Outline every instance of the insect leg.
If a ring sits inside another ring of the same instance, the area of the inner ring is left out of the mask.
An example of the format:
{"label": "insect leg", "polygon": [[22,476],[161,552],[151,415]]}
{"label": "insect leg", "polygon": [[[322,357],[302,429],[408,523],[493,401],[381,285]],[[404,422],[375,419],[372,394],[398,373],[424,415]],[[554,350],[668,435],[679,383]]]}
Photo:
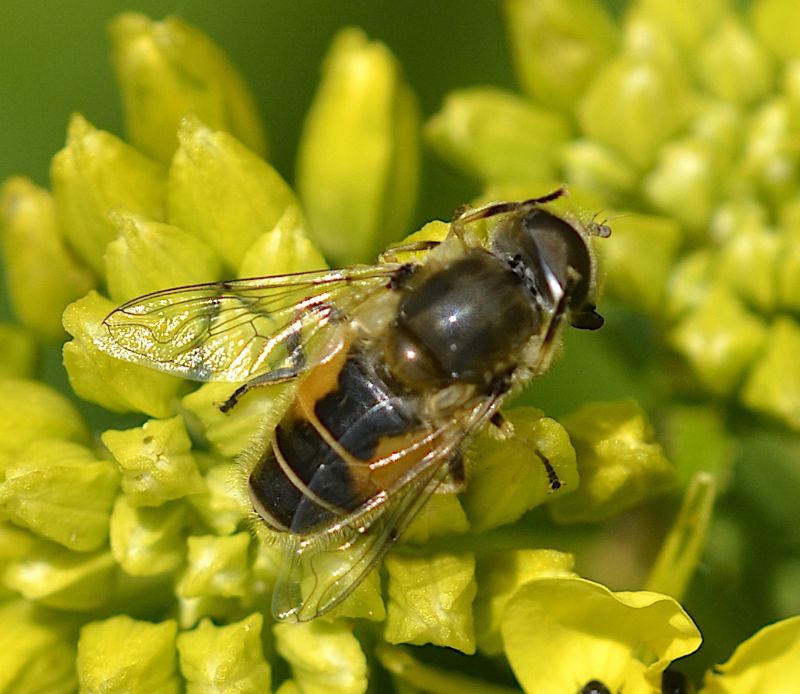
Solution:
{"label": "insect leg", "polygon": [[220,412],[227,413],[236,405],[241,397],[251,389],[267,385],[272,385],[285,382],[294,379],[306,369],[306,361],[299,334],[295,332],[288,336],[286,342],[290,355],[291,364],[286,367],[279,368],[260,375],[238,387],[225,402],[219,406]]}
{"label": "insect leg", "polygon": [[428,251],[434,248],[440,244],[440,241],[428,240],[426,241],[419,241],[400,245],[389,248],[380,255],[378,261],[380,263],[386,263],[397,262],[397,255],[402,253]]}
{"label": "insect leg", "polygon": [[[533,451],[544,466],[548,479],[548,485],[551,491],[555,491],[561,488],[563,484],[549,460],[542,452],[536,444],[532,442]],[[499,410],[493,413],[489,421],[491,425],[497,429],[501,436],[505,437],[513,435],[514,427]]]}
{"label": "insect leg", "polygon": [[565,194],[565,188],[559,188],[549,193],[539,197],[522,201],[493,203],[476,209],[466,207],[457,209],[454,215],[452,226],[457,235],[462,236],[466,225],[478,220],[527,208],[533,208],[539,205],[554,201]]}
{"label": "insect leg", "polygon": [[494,412],[489,421],[494,428],[497,436],[499,440],[505,440],[514,435],[514,426],[506,419],[502,413],[499,410]]}
{"label": "insect leg", "polygon": [[548,486],[551,491],[556,491],[562,487],[563,485],[555,470],[549,460],[541,451],[538,446],[534,446],[534,452],[544,466],[548,479]]}
{"label": "insect leg", "polygon": [[[537,360],[533,367],[533,373],[538,374],[543,373],[548,367],[555,346],[559,328],[564,317],[567,313],[569,300],[574,289],[580,279],[580,274],[570,265],[567,269],[567,277],[566,284],[553,313],[548,326],[547,331],[542,341]],[[595,314],[599,320],[603,321],[599,315]]]}

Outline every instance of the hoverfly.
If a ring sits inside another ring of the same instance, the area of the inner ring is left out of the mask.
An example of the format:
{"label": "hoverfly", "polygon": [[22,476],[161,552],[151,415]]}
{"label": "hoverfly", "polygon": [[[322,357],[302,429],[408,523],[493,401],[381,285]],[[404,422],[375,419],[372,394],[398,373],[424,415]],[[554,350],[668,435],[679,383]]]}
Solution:
{"label": "hoverfly", "polygon": [[[299,379],[294,401],[266,441],[248,473],[247,488],[254,513],[288,548],[273,596],[272,609],[277,619],[309,620],[337,606],[376,565],[436,489],[464,479],[460,451],[487,421],[501,426],[499,408],[510,392],[547,369],[564,319],[577,328],[596,329],[604,323],[592,300],[596,266],[588,236],[609,236],[609,228],[597,223],[581,224],[545,208],[564,192],[560,189],[548,195],[520,202],[502,202],[457,212],[444,241],[394,247],[370,266],[203,284],[155,292],[121,305],[103,321],[108,334],[100,348],[116,357],[194,380],[244,382],[220,408],[228,412],[246,391],[259,386]],[[410,262],[399,262],[404,251],[426,251]],[[553,488],[560,483],[545,460]],[[484,219],[484,236],[476,230]]]}

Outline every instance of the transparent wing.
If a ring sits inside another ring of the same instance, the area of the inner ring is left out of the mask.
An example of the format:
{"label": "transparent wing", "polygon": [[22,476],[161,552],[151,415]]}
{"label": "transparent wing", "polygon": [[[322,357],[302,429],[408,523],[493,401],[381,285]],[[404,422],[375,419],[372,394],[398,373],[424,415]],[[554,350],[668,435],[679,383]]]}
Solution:
{"label": "transparent wing", "polygon": [[326,528],[311,536],[295,539],[288,545],[273,594],[272,611],[277,620],[308,621],[336,607],[353,591],[391,547],[429,498],[448,476],[449,462],[460,450],[465,438],[484,423],[497,406],[497,399],[482,399],[466,410],[465,416],[455,418],[405,450],[392,454],[390,464],[402,464],[405,457],[413,455],[420,445],[430,447],[428,451],[394,487],[378,495],[344,521]]}
{"label": "transparent wing", "polygon": [[295,368],[309,344],[333,320],[342,320],[375,291],[387,285],[397,268],[397,263],[338,270],[236,280],[188,286],[155,292],[125,303],[107,316],[103,322],[106,331],[96,340],[99,348],[115,357],[193,380],[241,382],[278,370]]}

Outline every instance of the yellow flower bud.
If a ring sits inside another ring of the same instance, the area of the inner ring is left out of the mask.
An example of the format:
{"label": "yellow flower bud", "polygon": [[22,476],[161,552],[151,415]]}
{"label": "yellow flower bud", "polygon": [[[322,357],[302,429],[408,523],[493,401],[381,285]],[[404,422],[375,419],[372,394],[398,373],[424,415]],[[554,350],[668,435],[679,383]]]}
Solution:
{"label": "yellow flower bud", "polygon": [[597,70],[612,53],[616,44],[617,30],[603,3],[596,0],[506,0],[504,7],[508,34],[517,75],[523,89],[541,103],[565,112],[570,110]]}
{"label": "yellow flower bud", "polygon": [[261,636],[264,621],[261,613],[255,613],[240,621],[223,626],[216,626],[206,618],[195,629],[179,634],[177,641],[181,671],[187,682],[186,694],[202,694],[215,691],[248,692],[271,692],[271,667],[264,657]]}
{"label": "yellow flower bud", "polygon": [[[229,412],[221,412],[220,405],[226,401],[236,389],[236,384],[226,383],[207,383],[186,396],[180,404],[197,417],[203,426],[205,435],[217,453],[224,457],[232,457],[244,451],[247,458],[258,455],[258,446],[261,441],[266,441],[266,434],[254,441],[254,436],[260,432],[270,432],[277,424],[291,400],[295,387],[294,383],[289,382],[258,389],[251,389],[238,401],[236,407]],[[250,442],[254,444],[251,451],[247,448]]]}
{"label": "yellow flower bud", "polygon": [[250,577],[248,555],[251,539],[250,533],[242,532],[234,535],[222,537],[210,535],[204,536],[190,536],[187,541],[187,565],[176,589],[179,595],[190,598],[199,597],[241,597],[246,596]]}
{"label": "yellow flower bud", "polygon": [[132,506],[125,495],[120,495],[116,500],[110,519],[110,544],[115,559],[130,576],[148,576],[175,570],[184,559],[186,548],[183,536],[184,529],[187,522],[187,507],[183,502],[167,503],[157,508]]}
{"label": "yellow flower bud", "polygon": [[178,675],[175,642],[178,626],[172,619],[157,624],[135,620],[125,615],[119,615],[103,621],[89,623],[81,629],[78,645],[77,670],[82,691],[109,694],[140,692],[151,694],[178,694],[182,689],[182,684]]}
{"label": "yellow flower bud", "polygon": [[670,142],[661,150],[656,166],[643,182],[645,196],[656,209],[682,223],[695,239],[703,240],[707,231],[712,211],[717,200],[719,182],[723,175],[716,166],[713,151],[709,145],[696,139]]}
{"label": "yellow flower bud", "polygon": [[98,347],[107,341],[108,336],[101,322],[116,305],[95,292],[90,292],[86,297],[68,306],[64,313],[64,328],[75,338],[65,344],[63,350],[64,364],[73,390],[80,396],[114,411],[141,411],[155,417],[166,417],[173,413],[176,398],[190,386],[187,381],[138,365],[117,359]]}
{"label": "yellow flower bud", "polygon": [[55,609],[85,611],[94,610],[109,601],[118,567],[109,551],[87,552],[75,552],[58,545],[42,540],[26,555],[10,565],[6,573],[5,581],[8,586],[22,594],[26,598]]}
{"label": "yellow flower bud", "polygon": [[384,638],[391,644],[406,643],[421,645],[428,643],[453,648],[468,654],[475,653],[475,637],[473,623],[472,602],[476,594],[475,571],[475,558],[471,552],[457,553],[442,553],[425,557],[402,556],[395,554],[388,555],[384,562],[389,577],[387,614]]}
{"label": "yellow flower bud", "polygon": [[238,276],[247,277],[286,274],[324,269],[328,267],[324,257],[306,235],[305,226],[297,207],[288,207],[284,215],[279,219],[274,228],[261,234],[246,252],[239,267]]}
{"label": "yellow flower bud", "polygon": [[766,327],[762,319],[750,311],[726,288],[718,287],[708,293],[699,305],[674,327],[670,335],[671,344],[685,357],[704,386],[719,394],[727,394],[733,390],[764,343],[767,333]]}
{"label": "yellow flower bud", "polygon": [[766,350],[752,370],[743,388],[742,400],[747,406],[779,419],[795,429],[800,429],[800,364],[796,356],[800,353],[800,325],[793,319],[786,317],[779,317],[773,323],[766,337]]}
{"label": "yellow flower bud", "polygon": [[181,119],[188,114],[193,113],[213,129],[226,130],[260,156],[265,155],[265,136],[254,98],[247,84],[222,50],[202,32],[179,18],[173,16],[157,23],[139,13],[124,13],[111,22],[109,29],[112,46],[112,58],[123,100],[127,139],[136,147],[155,160],[168,164],[178,145],[177,131]]}
{"label": "yellow flower bud", "polygon": [[690,94],[684,76],[678,71],[651,58],[622,54],[603,66],[578,103],[578,118],[585,133],[620,153],[636,166],[645,167],[652,163],[660,146],[683,126],[692,106]]}
{"label": "yellow flower bud", "polygon": [[177,227],[147,220],[138,216],[120,212],[111,213],[112,220],[119,230],[119,236],[108,245],[104,258],[109,295],[120,303],[155,290],[216,280],[220,278],[220,263],[212,248],[193,235]]}
{"label": "yellow flower bud", "polygon": [[781,60],[787,60],[800,57],[800,6],[793,0],[755,0],[750,6],[750,12],[756,32],[767,47]]}
{"label": "yellow flower bud", "polygon": [[247,507],[242,505],[236,486],[241,476],[240,467],[235,463],[222,463],[213,466],[205,475],[206,491],[188,496],[188,501],[209,528],[219,535],[228,535],[233,533],[239,526],[244,517]]}
{"label": "yellow flower bud", "polygon": [[122,209],[152,219],[163,218],[164,182],[164,171],[159,165],[145,157],[134,148],[107,132],[96,129],[78,114],[70,122],[66,147],[53,157],[51,168],[53,192],[63,233],[69,243],[83,261],[99,276],[103,270],[103,255],[109,242],[116,238],[117,230],[107,215],[111,209]]}
{"label": "yellow flower bud", "polygon": [[680,49],[690,56],[700,43],[706,39],[710,31],[719,24],[731,5],[730,0],[705,0],[701,3],[691,0],[639,0],[636,4],[639,12],[655,23],[661,25],[672,40]]}
{"label": "yellow flower bud", "polygon": [[770,58],[765,49],[750,32],[745,29],[739,21],[730,16],[721,21],[712,34],[703,44],[700,51],[698,68],[700,80],[708,90],[723,100],[744,104],[749,104],[764,96],[772,88],[773,68]]}
{"label": "yellow flower bud", "polygon": [[69,400],[53,389],[41,383],[19,379],[0,379],[0,471],[4,471],[6,467],[14,462],[18,453],[29,444],[38,440],[51,438],[85,443],[89,442],[89,435],[81,416]]}
{"label": "yellow flower bud", "polygon": [[412,521],[402,534],[401,541],[405,543],[424,546],[433,538],[458,533],[466,533],[470,528],[469,522],[456,494],[442,493],[433,495],[418,512]]}
{"label": "yellow flower bud", "polygon": [[158,506],[167,501],[203,491],[205,487],[191,452],[191,443],[181,416],[166,420],[148,420],[143,426],[122,431],[108,430],[101,435],[101,439],[119,464],[122,471],[121,486],[130,504],[135,507],[144,506]]}
{"label": "yellow flower bud", "polygon": [[305,124],[298,159],[298,188],[314,239],[335,263],[350,264],[371,259],[389,242],[398,238],[407,228],[416,198],[419,163],[418,140],[419,119],[415,99],[401,75],[398,64],[384,45],[369,41],[359,29],[345,29],[336,36],[326,58],[323,77]]}
{"label": "yellow flower bud", "polygon": [[652,429],[640,407],[632,400],[585,404],[560,420],[569,433],[576,451],[580,484],[576,490],[552,500],[549,505],[553,519],[562,523],[596,521],[610,517],[647,499],[663,493],[675,485],[675,474],[660,445],[655,442]]}
{"label": "yellow flower bud", "polygon": [[497,185],[549,182],[558,178],[558,160],[561,147],[570,135],[568,126],[561,116],[537,106],[523,98],[496,88],[479,87],[455,91],[449,94],[441,111],[426,124],[426,137],[442,156],[480,181]]}
{"label": "yellow flower bud", "polygon": [[[488,432],[480,434],[468,452],[469,484],[462,501],[474,531],[482,531],[516,521],[525,512],[563,494],[568,494],[579,486],[574,448],[564,428],[552,419],[543,417],[541,411],[526,407],[508,410],[505,414],[515,433],[507,439],[499,441]],[[561,487],[555,494],[552,485],[551,471],[557,476]]]}
{"label": "yellow flower bud", "polygon": [[14,522],[29,529],[70,549],[81,551],[97,550],[105,543],[108,535],[109,515],[119,480],[118,472],[110,462],[96,459],[89,450],[75,443],[56,439],[39,439],[18,452],[13,463],[6,470],[6,479],[0,486],[0,506]]}
{"label": "yellow flower bud", "polygon": [[0,605],[0,622],[4,627],[0,632],[0,691],[5,693],[30,694],[45,692],[56,694],[65,694],[78,690],[75,669],[75,644],[69,625],[49,611],[43,610],[32,603],[21,600],[14,600]]}
{"label": "yellow flower bud", "polygon": [[11,303],[19,320],[42,338],[50,340],[62,339],[64,332],[61,322],[61,315],[66,305],[83,295],[94,285],[94,279],[88,269],[76,259],[61,237],[56,209],[50,193],[36,186],[27,178],[17,177],[6,180],[0,193],[0,225],[3,229],[3,247],[6,264],[6,279]]}
{"label": "yellow flower bud", "polygon": [[604,262],[605,288],[609,293],[638,308],[652,313],[659,309],[665,297],[665,285],[682,240],[682,230],[674,219],[633,213],[614,219],[613,226],[614,243],[600,245],[599,250]]}
{"label": "yellow flower bud", "polygon": [[228,272],[235,272],[245,253],[261,234],[272,229],[289,209],[298,205],[290,188],[272,167],[226,132],[213,130],[192,116],[184,119],[178,134],[180,145],[173,159],[169,174],[168,191],[169,222],[196,235],[215,249],[225,264]]}
{"label": "yellow flower bud", "polygon": [[362,694],[366,692],[368,671],[366,658],[359,641],[353,633],[351,627],[341,620],[333,623],[317,620],[310,622],[294,624],[288,623],[273,626],[278,653],[290,664],[294,678],[298,682],[300,690],[306,694],[323,694],[334,691],[343,694]]}

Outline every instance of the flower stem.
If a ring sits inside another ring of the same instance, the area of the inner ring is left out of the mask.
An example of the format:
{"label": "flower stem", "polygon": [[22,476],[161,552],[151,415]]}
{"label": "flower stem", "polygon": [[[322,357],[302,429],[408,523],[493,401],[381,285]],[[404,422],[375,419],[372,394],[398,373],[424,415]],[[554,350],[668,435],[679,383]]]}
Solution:
{"label": "flower stem", "polygon": [[661,548],[646,585],[648,590],[667,594],[680,601],[683,597],[700,559],[704,546],[711,519],[716,493],[716,482],[714,476],[708,473],[700,472],[693,477],[687,489],[678,515]]}

